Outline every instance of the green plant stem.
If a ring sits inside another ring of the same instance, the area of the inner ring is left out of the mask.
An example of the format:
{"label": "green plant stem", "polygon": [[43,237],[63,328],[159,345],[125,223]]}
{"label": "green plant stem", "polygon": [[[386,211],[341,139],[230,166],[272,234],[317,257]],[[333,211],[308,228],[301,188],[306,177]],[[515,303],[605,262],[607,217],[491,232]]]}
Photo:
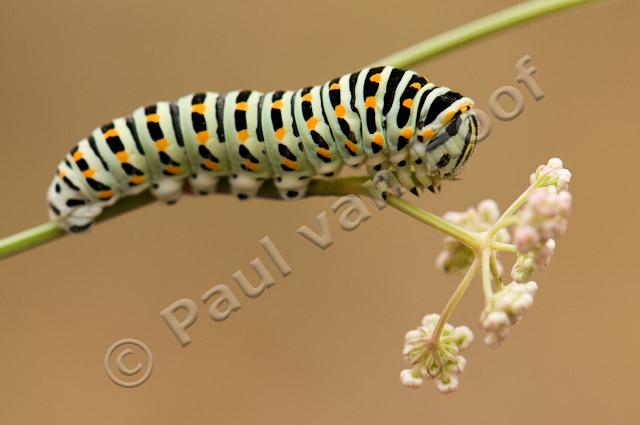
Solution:
{"label": "green plant stem", "polygon": [[486,303],[489,303],[490,298],[493,293],[491,282],[491,273],[490,262],[491,252],[489,248],[484,248],[481,253],[482,267],[482,272],[483,290],[485,297]]}
{"label": "green plant stem", "polygon": [[494,281],[496,285],[496,290],[500,291],[503,287],[503,285],[502,278],[498,269],[498,266],[495,252],[491,252],[490,259],[490,263],[491,271]]}
{"label": "green plant stem", "polygon": [[[62,229],[54,222],[47,222],[20,232],[0,240],[0,260],[56,239],[66,236],[68,233]],[[350,194],[367,194],[362,185],[370,178],[366,176],[349,177],[333,180],[325,180],[315,179],[311,181],[306,196],[342,196]],[[155,198],[148,190],[135,197],[124,197],[114,205],[105,209],[96,219],[96,223],[102,222],[147,205],[155,203]],[[281,199],[279,193],[272,182],[266,182],[259,192],[258,197],[268,199]],[[216,194],[230,194],[231,190],[227,179],[222,179],[219,183]]]}
{"label": "green plant stem", "polygon": [[506,252],[517,253],[517,248],[513,244],[498,242],[494,240],[490,240],[489,243],[490,247],[498,251],[502,251]]}
{"label": "green plant stem", "polygon": [[528,198],[531,194],[537,187],[532,184],[522,193],[519,196],[504,212],[493,225],[488,232],[488,239],[493,239],[496,233],[502,228],[508,225],[514,213],[526,202]]}
{"label": "green plant stem", "polygon": [[422,209],[408,202],[401,198],[391,195],[387,195],[386,203],[391,206],[424,223],[432,227],[456,238],[472,249],[477,250],[479,246],[480,241],[476,233],[468,231],[454,224],[449,222],[438,216]]}
{"label": "green plant stem", "polygon": [[[565,9],[594,1],[595,0],[538,0],[526,2],[487,16],[426,40],[378,61],[375,63],[399,67],[408,67],[497,32],[531,20]],[[55,223],[50,222],[33,227],[0,240],[0,260],[40,245],[63,237],[66,233],[57,227]],[[328,181],[312,184],[307,196],[337,196],[353,193],[367,194],[358,185],[361,181],[350,178],[343,182],[339,179],[332,182]],[[97,222],[120,215],[128,211],[150,204],[153,200],[149,192],[145,194],[120,200],[116,205],[106,209]],[[261,197],[277,198],[275,188],[266,188]],[[228,193],[220,189],[219,193]]]}
{"label": "green plant stem", "polygon": [[439,340],[444,327],[459,301],[463,296],[473,279],[477,273],[480,263],[479,258],[476,256],[453,294],[448,301],[440,317],[433,335],[432,341],[437,343]]}
{"label": "green plant stem", "polygon": [[392,64],[398,67],[407,67],[442,54],[461,46],[523,23],[569,8],[593,2],[594,0],[535,0],[524,2],[460,26],[407,48],[377,61],[372,65],[387,65]]}

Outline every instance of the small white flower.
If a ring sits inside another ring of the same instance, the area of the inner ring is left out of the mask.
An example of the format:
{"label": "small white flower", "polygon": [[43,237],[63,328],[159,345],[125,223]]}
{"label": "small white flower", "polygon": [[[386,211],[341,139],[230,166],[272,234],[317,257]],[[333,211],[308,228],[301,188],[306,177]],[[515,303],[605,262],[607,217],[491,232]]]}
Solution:
{"label": "small white flower", "polygon": [[492,224],[496,222],[500,216],[500,212],[497,203],[491,199],[487,199],[480,202],[477,207],[477,210],[480,215],[483,222]]}
{"label": "small white flower", "polygon": [[411,369],[405,369],[401,371],[400,377],[402,385],[404,385],[410,388],[417,388],[422,385],[423,381],[422,377],[415,377]]}
{"label": "small white flower", "polygon": [[[522,208],[516,215],[518,222],[513,230],[513,239],[519,254],[517,260],[512,269],[511,276],[515,282],[524,282],[530,279],[533,270],[543,271],[549,266],[556,244],[555,240],[566,233],[568,225],[568,218],[571,211],[572,197],[570,193],[564,190],[558,192],[554,186],[537,189],[532,193]],[[553,170],[561,164],[556,161],[550,161],[551,165],[543,166]]]}
{"label": "small white flower", "polygon": [[534,300],[533,297],[536,292],[538,287],[535,282],[531,281],[526,283],[521,283],[513,282],[507,285],[500,291],[492,295],[481,316],[481,329],[486,332],[484,343],[491,347],[497,347],[508,335],[510,331],[510,327],[518,323],[526,312],[532,305]]}
{"label": "small white flower", "polygon": [[436,379],[436,384],[438,391],[444,394],[448,394],[458,389],[459,383],[457,376],[455,374],[443,373]]}
{"label": "small white flower", "polygon": [[420,327],[405,333],[405,344],[403,348],[403,356],[411,368],[402,370],[400,376],[401,383],[408,387],[415,388],[421,385],[425,379],[435,379],[438,390],[443,393],[453,392],[458,386],[457,374],[462,373],[466,365],[466,359],[459,353],[469,346],[473,339],[473,334],[469,328],[465,326],[455,327],[449,324],[444,325],[438,341],[433,340],[440,317],[438,314],[430,314],[423,317]]}
{"label": "small white flower", "polygon": [[471,330],[466,326],[459,326],[454,329],[453,333],[453,337],[456,343],[462,351],[468,347],[473,342],[474,336]]}
{"label": "small white flower", "polygon": [[423,326],[428,327],[435,326],[437,323],[440,317],[440,315],[435,313],[432,313],[424,316],[421,322]]}
{"label": "small white flower", "polygon": [[549,266],[551,258],[554,252],[556,244],[554,239],[549,239],[534,253],[533,260],[533,265],[535,270],[545,270]]}
{"label": "small white flower", "polygon": [[519,252],[526,252],[532,249],[537,245],[540,240],[540,235],[536,229],[533,226],[526,224],[516,227],[513,238],[514,243]]}
{"label": "small white flower", "polygon": [[553,187],[560,191],[564,191],[568,190],[568,186],[572,176],[570,171],[564,168],[563,162],[557,158],[550,159],[546,165],[539,166],[535,173],[530,176],[531,183],[536,185],[539,187]]}
{"label": "small white flower", "polygon": [[516,262],[513,267],[511,271],[511,278],[516,282],[520,283],[529,281],[532,274],[534,270],[533,261],[533,255],[529,253],[524,255],[518,255]]}
{"label": "small white flower", "polygon": [[556,157],[552,158],[548,161],[547,166],[553,169],[559,170],[563,168],[563,161],[560,159]]}

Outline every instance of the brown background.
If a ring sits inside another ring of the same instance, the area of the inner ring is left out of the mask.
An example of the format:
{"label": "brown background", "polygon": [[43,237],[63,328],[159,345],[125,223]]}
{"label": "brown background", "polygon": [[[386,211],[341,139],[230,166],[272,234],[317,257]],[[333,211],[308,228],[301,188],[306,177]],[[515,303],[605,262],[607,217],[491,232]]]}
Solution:
{"label": "brown background", "polygon": [[[516,85],[526,95],[525,113],[510,123],[494,121],[492,137],[478,148],[461,181],[445,185],[443,195],[422,197],[419,204],[436,212],[464,208],[490,196],[504,206],[526,186],[529,172],[552,156],[560,156],[574,173],[575,213],[549,270],[536,276],[541,288],[533,309],[499,350],[488,349],[479,336],[466,355],[469,362],[458,394],[442,397],[430,383],[416,392],[400,386],[402,336],[427,313],[441,310],[457,279],[434,271],[433,260],[440,248],[441,235],[395,211],[384,210],[352,234],[339,231],[333,213],[329,213],[336,244],[323,252],[294,233],[303,223],[315,227],[315,216],[333,201],[319,198],[290,203],[258,200],[243,204],[227,196],[183,200],[173,209],[155,205],[98,226],[90,235],[67,238],[0,263],[0,422],[72,424],[157,423],[302,424],[478,423],[509,424],[570,423],[637,423],[638,339],[637,229],[638,127],[638,1],[622,1],[581,8],[514,29],[414,68],[436,82],[460,89],[487,111],[489,94],[504,84]],[[513,1],[268,1],[93,1],[29,2],[3,0],[0,18],[1,236],[46,220],[44,193],[56,164],[71,145],[97,125],[153,100],[172,99],[196,90],[296,88],[357,69],[402,47],[517,2]],[[222,324],[211,321],[199,297],[219,282],[232,285],[231,274],[262,252],[256,241],[269,234],[295,271],[255,301],[241,297],[243,308]],[[122,389],[108,380],[101,362],[108,345],[123,337],[138,337],[149,345],[156,356],[155,371],[147,383],[136,389]],[[181,297],[194,298],[200,307],[200,320],[189,330],[194,342],[183,350],[158,316],[163,308]],[[546,97],[538,103],[514,80],[516,59],[530,53]],[[475,328],[483,302],[477,281],[451,320]]]}

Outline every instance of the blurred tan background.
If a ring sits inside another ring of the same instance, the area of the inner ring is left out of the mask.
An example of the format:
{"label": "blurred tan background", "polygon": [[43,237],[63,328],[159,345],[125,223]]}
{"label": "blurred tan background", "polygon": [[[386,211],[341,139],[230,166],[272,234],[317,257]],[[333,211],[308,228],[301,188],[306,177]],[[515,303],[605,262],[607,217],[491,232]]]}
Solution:
{"label": "blurred tan background", "polygon": [[[151,206],[98,226],[87,236],[69,237],[0,263],[0,423],[102,424],[226,423],[231,424],[441,424],[638,423],[638,347],[637,217],[640,198],[636,186],[640,148],[637,119],[640,3],[631,0],[601,3],[563,13],[505,32],[414,68],[436,82],[461,90],[487,111],[489,95],[503,84],[518,86],[526,98],[525,112],[511,123],[493,121],[493,134],[477,150],[459,182],[446,184],[441,196],[423,195],[418,204],[435,212],[463,209],[491,196],[504,207],[526,186],[529,172],[552,156],[560,156],[574,173],[575,209],[568,234],[561,240],[550,271],[535,275],[541,288],[532,310],[498,351],[484,347],[476,324],[482,305],[479,281],[474,284],[451,320],[474,328],[477,339],[467,353],[468,364],[458,393],[442,397],[430,382],[416,392],[400,386],[402,337],[424,314],[441,310],[458,279],[435,271],[432,263],[441,245],[441,235],[393,210],[372,211],[374,217],[353,233],[340,232],[334,214],[329,214],[336,244],[323,252],[294,232],[303,223],[316,228],[315,215],[329,207],[333,199],[316,198],[292,203],[256,200],[245,204],[226,196],[184,199],[176,207]],[[433,1],[429,0],[377,1],[86,1],[33,2],[3,0],[0,17],[1,237],[46,220],[45,192],[55,166],[67,150],[96,126],[151,101],[173,99],[196,90],[296,88],[350,72],[410,44],[517,2],[502,0]],[[138,389],[122,389],[108,380],[102,362],[107,346],[124,337],[140,338],[156,355],[153,376]],[[269,235],[295,271],[256,300],[242,297],[230,276],[241,267],[255,281],[247,262],[263,253],[257,241]],[[161,309],[184,297],[194,299],[200,308],[198,321],[189,331],[194,343],[182,349],[159,316]],[[219,282],[232,286],[243,307],[223,324],[211,321],[199,297]],[[531,54],[545,98],[537,103],[515,79],[514,63],[524,54]]]}

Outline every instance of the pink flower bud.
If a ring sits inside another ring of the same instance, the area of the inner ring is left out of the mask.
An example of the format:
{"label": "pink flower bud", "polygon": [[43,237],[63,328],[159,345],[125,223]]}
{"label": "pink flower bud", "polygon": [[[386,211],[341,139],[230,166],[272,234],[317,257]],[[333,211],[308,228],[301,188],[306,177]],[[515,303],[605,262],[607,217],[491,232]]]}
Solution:
{"label": "pink flower bud", "polygon": [[567,191],[563,191],[558,194],[558,202],[560,213],[563,217],[567,217],[571,214],[572,197],[571,193]]}
{"label": "pink flower bud", "polygon": [[517,227],[514,232],[514,242],[518,251],[523,253],[531,250],[535,245],[539,243],[540,239],[540,235],[537,230],[533,227],[529,225],[523,225]]}
{"label": "pink flower bud", "polygon": [[493,200],[487,199],[482,201],[478,205],[477,210],[480,215],[484,221],[488,224],[492,224],[500,217],[500,212],[497,203]]}
{"label": "pink flower bud", "polygon": [[538,270],[544,270],[549,266],[551,258],[554,252],[555,248],[555,241],[552,239],[548,239],[545,243],[535,254],[533,259],[534,267]]}

